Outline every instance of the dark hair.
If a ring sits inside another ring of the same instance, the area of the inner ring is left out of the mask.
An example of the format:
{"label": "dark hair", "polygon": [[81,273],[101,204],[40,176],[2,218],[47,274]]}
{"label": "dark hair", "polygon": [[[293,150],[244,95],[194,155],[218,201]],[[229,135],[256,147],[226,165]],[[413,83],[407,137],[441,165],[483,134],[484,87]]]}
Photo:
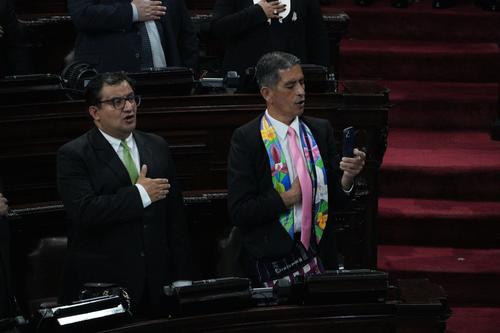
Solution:
{"label": "dark hair", "polygon": [[123,72],[111,72],[101,73],[96,76],[90,80],[85,90],[85,98],[88,106],[97,106],[101,98],[101,92],[104,85],[110,85],[112,86],[120,84],[124,81],[128,82],[132,89],[134,89],[134,81],[125,74],[127,73]]}
{"label": "dark hair", "polygon": [[283,52],[272,52],[263,55],[258,62],[256,66],[255,76],[258,84],[260,88],[265,86],[273,88],[276,86],[280,79],[279,71],[289,69],[294,66],[300,64],[300,59],[297,57],[291,54]]}

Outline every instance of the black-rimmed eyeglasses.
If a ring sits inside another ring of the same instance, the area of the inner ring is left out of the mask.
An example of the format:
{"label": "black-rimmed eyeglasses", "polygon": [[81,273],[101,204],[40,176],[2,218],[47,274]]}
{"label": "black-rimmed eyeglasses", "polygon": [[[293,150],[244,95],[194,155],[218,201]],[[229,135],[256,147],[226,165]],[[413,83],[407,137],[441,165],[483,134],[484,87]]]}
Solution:
{"label": "black-rimmed eyeglasses", "polygon": [[106,100],[99,101],[99,103],[110,103],[115,109],[119,109],[120,110],[124,109],[126,102],[127,101],[131,103],[135,103],[137,107],[138,106],[139,106],[141,102],[141,97],[140,95],[130,94],[130,95],[122,97],[114,97],[110,99]]}

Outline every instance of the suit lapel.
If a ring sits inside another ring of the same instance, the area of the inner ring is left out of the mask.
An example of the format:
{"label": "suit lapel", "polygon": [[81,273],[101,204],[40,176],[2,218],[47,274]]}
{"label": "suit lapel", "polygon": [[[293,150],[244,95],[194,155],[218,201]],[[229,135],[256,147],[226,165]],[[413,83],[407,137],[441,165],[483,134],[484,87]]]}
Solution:
{"label": "suit lapel", "polygon": [[160,38],[161,45],[165,55],[166,61],[170,60],[169,59],[167,52],[168,52],[167,43],[167,39],[164,26],[168,24],[165,22],[167,21],[163,22],[164,18],[161,20],[154,20],[154,22],[157,28]]}
{"label": "suit lapel", "polygon": [[114,149],[97,128],[93,128],[93,129],[90,133],[90,141],[92,146],[93,146],[97,156],[117,177],[120,183],[130,183],[130,178],[126,169],[123,163],[118,156]]}
{"label": "suit lapel", "polygon": [[[172,20],[175,19],[171,16],[176,15],[172,11],[172,6],[167,4],[167,14],[160,20],[155,20],[155,25],[160,26],[159,30],[161,29],[164,38],[161,40],[166,59],[167,66],[177,66],[181,65],[181,62],[177,46],[177,39],[174,32]],[[170,11],[168,8],[171,8]]]}
{"label": "suit lapel", "polygon": [[153,170],[153,155],[151,150],[147,145],[145,141],[145,137],[143,133],[135,131],[134,134],[134,138],[138,148],[140,160],[140,168],[142,168],[142,165],[146,164],[148,168],[148,176]]}

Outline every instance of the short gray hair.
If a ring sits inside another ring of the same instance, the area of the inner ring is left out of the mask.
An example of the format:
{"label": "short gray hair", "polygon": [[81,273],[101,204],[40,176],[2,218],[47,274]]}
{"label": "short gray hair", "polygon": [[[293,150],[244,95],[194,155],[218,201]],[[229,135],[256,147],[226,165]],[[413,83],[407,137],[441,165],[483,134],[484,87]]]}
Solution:
{"label": "short gray hair", "polygon": [[280,79],[279,71],[289,69],[296,65],[300,65],[300,59],[297,57],[291,54],[283,52],[272,52],[263,55],[258,62],[256,66],[255,77],[260,89],[265,86],[271,88],[275,88]]}

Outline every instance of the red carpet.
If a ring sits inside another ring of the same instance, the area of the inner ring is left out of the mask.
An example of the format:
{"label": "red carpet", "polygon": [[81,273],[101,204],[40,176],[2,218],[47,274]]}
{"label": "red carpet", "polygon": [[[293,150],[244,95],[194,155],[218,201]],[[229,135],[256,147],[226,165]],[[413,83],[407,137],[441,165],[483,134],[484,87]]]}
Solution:
{"label": "red carpet", "polygon": [[379,201],[379,214],[383,217],[379,222],[379,241],[383,244],[392,244],[438,246],[445,246],[474,248],[493,248],[500,244],[500,202],[494,201],[489,202],[424,199],[406,198],[384,198]]}
{"label": "red carpet", "polygon": [[484,129],[486,125],[494,121],[497,111],[497,99],[498,83],[481,83],[443,82],[421,81],[383,81],[382,84],[391,88],[390,97],[394,105],[389,115],[389,120],[391,127],[438,129]]}
{"label": "red carpet", "polygon": [[[452,319],[448,321],[447,333],[460,333],[464,332],[485,333],[499,333],[499,327],[494,325],[495,321],[497,323],[500,316],[500,308],[474,307],[455,307]],[[471,326],[474,322],[475,330],[473,326],[470,331],[464,330]]]}
{"label": "red carpet", "polygon": [[379,250],[379,269],[389,272],[392,279],[403,278],[428,278],[435,283],[442,285],[447,293],[450,304],[471,305],[482,305],[497,306],[500,302],[500,294],[498,290],[498,278],[500,274],[500,249],[469,249],[445,247],[427,247],[408,245],[404,246],[388,245],[380,245]]}
{"label": "red carpet", "polygon": [[457,6],[447,9],[438,10],[431,8],[431,0],[416,1],[409,8],[403,9],[389,7],[389,0],[376,0],[373,5],[364,7],[355,5],[352,0],[334,0],[333,6],[323,7],[323,12],[328,12],[330,8],[336,11],[340,10],[344,11],[349,15],[351,22],[347,36],[349,38],[367,40],[417,40],[454,42],[452,41],[494,42],[500,40],[500,15],[496,13],[486,13],[476,7],[471,0],[459,0]]}
{"label": "red carpet", "polygon": [[339,70],[341,79],[376,79],[390,89],[390,98],[394,106],[390,112],[388,147],[381,170],[378,230],[379,249],[378,268],[389,272],[391,279],[425,277],[445,288],[454,313],[448,321],[447,331],[455,333],[472,332],[479,333],[500,332],[500,142],[490,140],[488,129],[499,112],[500,52],[500,13],[484,11],[474,5],[473,0],[459,0],[456,6],[443,10],[432,9],[430,0],[418,1],[405,9],[390,8],[389,1],[378,0],[372,6],[358,7],[350,0],[336,0],[332,5],[324,8],[324,12],[343,10],[351,17],[348,35],[341,43],[341,64]]}
{"label": "red carpet", "polygon": [[[498,64],[499,46],[495,43],[467,43],[463,42],[443,43],[438,41],[378,40],[343,40],[341,44],[341,58],[340,78],[382,78],[386,80],[405,80],[409,79],[423,81],[489,82],[498,82],[499,68]],[[443,70],[445,66],[451,69]],[[366,54],[372,54],[368,58]]]}
{"label": "red carpet", "polygon": [[406,197],[467,200],[485,200],[494,201],[500,199],[500,141],[491,141],[486,131],[445,131],[391,128],[389,133],[388,146],[381,172],[381,192],[384,196],[395,197],[401,196]]}

